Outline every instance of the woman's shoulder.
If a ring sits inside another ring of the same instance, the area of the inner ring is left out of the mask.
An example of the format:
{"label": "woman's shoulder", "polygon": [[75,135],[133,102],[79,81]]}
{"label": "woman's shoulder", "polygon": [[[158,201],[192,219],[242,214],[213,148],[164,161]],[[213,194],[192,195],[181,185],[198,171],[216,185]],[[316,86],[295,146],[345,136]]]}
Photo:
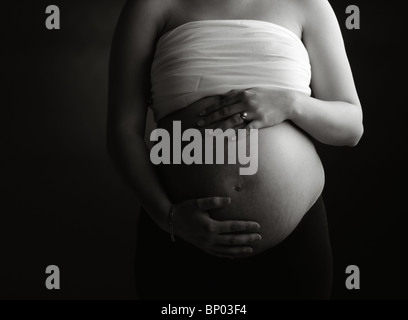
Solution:
{"label": "woman's shoulder", "polygon": [[127,0],[125,4],[125,8],[131,12],[135,14],[141,14],[148,18],[153,18],[163,16],[166,14],[176,0]]}
{"label": "woman's shoulder", "polygon": [[157,37],[162,31],[167,21],[168,13],[176,0],[127,0],[124,5],[117,24],[116,32],[117,38],[125,38],[125,41],[133,40],[138,41],[145,38],[147,42],[151,39],[156,39]]}
{"label": "woman's shoulder", "polygon": [[333,17],[333,11],[331,6],[328,0],[291,0],[292,5],[294,9],[298,15],[302,23],[303,27],[307,26],[309,24],[316,24],[320,22],[329,18]]}
{"label": "woman's shoulder", "polygon": [[291,3],[297,6],[301,9],[317,9],[322,6],[326,6],[329,5],[330,7],[329,0],[290,0]]}

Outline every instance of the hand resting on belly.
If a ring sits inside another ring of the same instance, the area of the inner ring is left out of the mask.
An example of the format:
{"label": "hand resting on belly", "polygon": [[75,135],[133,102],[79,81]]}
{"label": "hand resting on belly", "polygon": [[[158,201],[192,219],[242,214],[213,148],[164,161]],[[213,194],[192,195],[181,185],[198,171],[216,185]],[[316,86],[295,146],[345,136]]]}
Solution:
{"label": "hand resting on belly", "polygon": [[[263,128],[258,131],[258,169],[255,175],[239,175],[240,163],[228,164],[226,160],[224,164],[184,164],[156,165],[157,173],[162,184],[173,203],[181,203],[192,199],[210,197],[230,197],[231,201],[228,205],[218,209],[207,211],[214,220],[231,220],[254,221],[259,223],[262,240],[250,243],[254,253],[241,254],[243,257],[258,253],[274,246],[286,238],[293,230],[307,211],[314,203],[322,192],[324,181],[324,170],[313,144],[305,134],[289,122],[285,122],[271,127]],[[181,121],[182,131],[191,128],[196,128],[197,115],[211,99],[216,100],[217,96],[205,98],[160,120],[157,127],[165,129],[172,135],[173,121]],[[174,222],[176,231],[177,217],[177,213]],[[250,139],[246,139],[248,151]],[[182,142],[184,147],[189,142]],[[227,156],[227,147],[224,154]]]}

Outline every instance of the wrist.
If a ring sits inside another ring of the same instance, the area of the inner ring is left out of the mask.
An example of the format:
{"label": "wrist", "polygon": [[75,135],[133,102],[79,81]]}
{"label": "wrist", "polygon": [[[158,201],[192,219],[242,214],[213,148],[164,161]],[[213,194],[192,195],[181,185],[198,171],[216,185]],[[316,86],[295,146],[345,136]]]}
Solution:
{"label": "wrist", "polygon": [[173,207],[173,205],[171,202],[167,202],[162,204],[155,209],[154,210],[150,210],[149,213],[150,216],[153,220],[160,228],[166,232],[170,233],[171,229],[169,223],[169,215]]}
{"label": "wrist", "polygon": [[288,106],[287,111],[288,109],[287,120],[292,120],[290,121],[295,122],[301,117],[302,113],[302,109],[304,105],[305,105],[304,100],[307,96],[300,92],[294,91],[292,91],[290,95]]}

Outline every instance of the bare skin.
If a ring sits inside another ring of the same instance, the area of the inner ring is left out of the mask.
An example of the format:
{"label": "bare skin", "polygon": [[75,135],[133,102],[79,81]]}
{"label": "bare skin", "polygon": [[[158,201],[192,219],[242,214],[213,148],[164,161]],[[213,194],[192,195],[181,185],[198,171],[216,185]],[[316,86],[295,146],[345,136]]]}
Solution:
{"label": "bare skin", "polygon": [[[269,21],[293,31],[304,43],[309,53],[312,66],[312,87],[315,98],[295,93],[264,91],[260,88],[252,91],[250,102],[247,96],[237,92],[230,95],[230,103],[223,106],[229,112],[220,113],[220,107],[210,101],[205,107],[197,111],[207,110],[204,126],[231,127],[238,125],[230,120],[244,109],[249,113],[250,126],[260,129],[270,127],[277,132],[288,126],[282,122],[291,121],[320,142],[335,145],[356,145],[363,132],[361,109],[339,29],[333,13],[325,0],[272,1],[260,0],[138,0],[127,2],[119,22],[112,49],[110,69],[108,130],[108,145],[124,175],[134,189],[142,205],[158,225],[165,231],[169,231],[168,214],[172,201],[150,160],[148,150],[144,142],[145,122],[150,91],[149,81],[156,40],[163,34],[188,21],[219,19],[249,19]],[[256,243],[262,243],[265,239],[260,240],[261,231],[259,223],[247,217],[240,218],[227,215],[217,218],[209,212],[228,208],[235,200],[223,194],[198,199],[194,198],[175,203],[175,234],[212,255],[233,258],[251,255],[257,247]],[[167,126],[165,118],[161,126]]]}

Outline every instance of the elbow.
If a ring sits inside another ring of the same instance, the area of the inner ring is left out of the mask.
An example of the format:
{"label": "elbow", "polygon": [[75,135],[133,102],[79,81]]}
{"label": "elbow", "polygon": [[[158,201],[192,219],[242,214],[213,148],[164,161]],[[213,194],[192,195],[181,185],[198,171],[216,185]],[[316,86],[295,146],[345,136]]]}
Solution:
{"label": "elbow", "polygon": [[364,133],[364,127],[362,123],[357,126],[356,125],[355,131],[354,129],[351,135],[350,135],[346,144],[346,146],[353,147],[357,146],[361,139]]}
{"label": "elbow", "polygon": [[354,147],[358,145],[364,133],[363,116],[363,115],[360,103],[357,108],[355,108],[356,112],[357,112],[355,117],[354,118],[354,124],[350,132],[349,138],[347,142],[347,146]]}

